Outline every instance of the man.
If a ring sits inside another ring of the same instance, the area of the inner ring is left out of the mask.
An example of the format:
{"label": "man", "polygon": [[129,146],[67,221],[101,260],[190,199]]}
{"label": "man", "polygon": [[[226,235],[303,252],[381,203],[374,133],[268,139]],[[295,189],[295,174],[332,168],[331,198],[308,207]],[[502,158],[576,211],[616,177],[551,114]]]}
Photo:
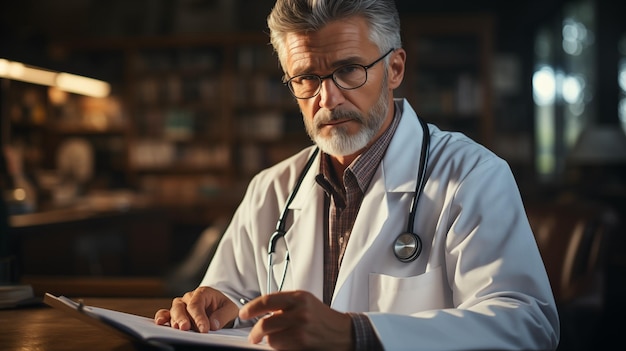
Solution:
{"label": "man", "polygon": [[[553,349],[558,344],[559,324],[552,292],[513,177],[505,162],[486,149],[458,133],[450,133],[422,124],[407,101],[393,98],[393,90],[403,82],[406,53],[401,47],[398,13],[392,0],[278,0],[268,19],[272,42],[285,74],[285,81],[300,107],[308,133],[321,152],[315,154],[313,146],[260,173],[252,181],[229,226],[199,288],[173,300],[171,308],[157,311],[154,322],[183,330],[194,329],[202,332],[241,325],[254,325],[249,335],[252,343],[265,340],[275,349],[310,349],[333,350],[370,349],[452,350],[469,349]],[[412,203],[416,201],[415,224],[408,230],[417,233],[422,242],[397,240],[406,227]],[[268,264],[268,248],[272,253],[272,263]],[[419,180],[426,180],[422,192]]]}

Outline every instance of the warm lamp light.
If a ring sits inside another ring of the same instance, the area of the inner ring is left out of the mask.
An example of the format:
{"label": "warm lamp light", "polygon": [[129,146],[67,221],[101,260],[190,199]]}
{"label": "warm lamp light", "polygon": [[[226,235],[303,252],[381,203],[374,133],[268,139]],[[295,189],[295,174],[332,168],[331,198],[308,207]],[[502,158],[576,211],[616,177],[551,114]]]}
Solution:
{"label": "warm lamp light", "polygon": [[110,92],[110,85],[106,82],[90,78],[62,72],[56,72],[26,65],[22,63],[11,61],[4,59],[0,59],[0,78],[5,78],[53,87],[56,87],[64,91],[93,97],[102,98],[108,96]]}
{"label": "warm lamp light", "polygon": [[31,83],[50,86],[54,84],[56,73],[51,71],[30,67],[18,62],[14,62],[3,59],[0,59],[0,77],[23,81]]}
{"label": "warm lamp light", "polygon": [[102,98],[108,96],[110,92],[110,86],[108,83],[98,80],[67,73],[59,73],[56,77],[56,87],[65,91],[89,96]]}

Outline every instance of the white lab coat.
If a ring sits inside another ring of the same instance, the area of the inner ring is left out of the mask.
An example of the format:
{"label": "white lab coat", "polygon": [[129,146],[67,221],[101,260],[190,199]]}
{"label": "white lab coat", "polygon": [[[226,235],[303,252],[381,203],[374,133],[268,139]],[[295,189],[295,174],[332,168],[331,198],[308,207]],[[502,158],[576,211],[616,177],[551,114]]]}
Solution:
{"label": "white lab coat", "polygon": [[[559,322],[551,288],[513,176],[506,162],[461,134],[444,132],[430,124],[431,143],[425,188],[418,205],[415,227],[423,242],[422,254],[413,262],[403,264],[393,254],[393,244],[397,236],[405,230],[410,203],[416,184],[423,132],[414,111],[406,101],[398,100],[395,105],[403,109],[402,119],[385,155],[365,195],[344,255],[331,305],[336,311],[366,312],[385,349],[398,350],[554,349],[559,341]],[[268,241],[292,188],[312,150],[308,149],[258,174],[252,181],[224,236],[201,285],[218,288],[238,303],[240,298],[250,299],[266,292]],[[277,250],[279,256],[283,255],[285,241],[291,256],[283,290],[300,289],[309,291],[322,300],[323,292],[323,191],[313,180],[319,169],[319,156],[290,206],[285,239]],[[274,275],[276,282],[282,277],[282,258],[277,258]]]}

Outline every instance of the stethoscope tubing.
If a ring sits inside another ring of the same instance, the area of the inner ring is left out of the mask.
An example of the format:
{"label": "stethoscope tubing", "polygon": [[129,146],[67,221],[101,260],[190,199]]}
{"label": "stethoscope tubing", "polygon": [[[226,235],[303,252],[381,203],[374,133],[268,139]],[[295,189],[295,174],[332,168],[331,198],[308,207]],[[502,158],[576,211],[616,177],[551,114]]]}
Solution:
{"label": "stethoscope tubing", "polygon": [[426,170],[429,159],[430,136],[429,129],[425,121],[420,118],[418,118],[423,130],[423,135],[418,173],[418,181],[416,185],[415,195],[413,197],[407,222],[407,232],[413,232],[415,218],[417,211],[417,206],[425,185],[426,179]]}
{"label": "stethoscope tubing", "polygon": [[[426,172],[429,159],[430,139],[430,132],[427,123],[418,117],[418,119],[423,131],[420,159],[418,169],[418,180],[416,186],[415,192],[413,196],[407,221],[407,230],[398,236],[394,245],[394,253],[401,262],[409,262],[415,260],[421,252],[421,241],[418,235],[413,231],[419,199],[424,189],[426,181]],[[289,208],[299,189],[306,175],[314,162],[319,150],[317,146],[307,161],[294,186],[284,206],[280,216],[277,222],[275,231],[271,236],[268,245],[268,268],[267,293],[271,293],[271,284],[273,280],[273,258],[278,240],[286,235],[286,218],[289,212]],[[281,282],[278,287],[278,291],[281,291],[284,282],[289,261],[289,251],[287,249]],[[400,254],[398,247],[405,248],[410,247],[409,254]],[[404,240],[409,234],[413,243],[407,245]]]}
{"label": "stethoscope tubing", "polygon": [[[296,195],[305,177],[319,152],[319,148],[317,146],[308,160],[298,178],[293,190],[291,192],[284,206],[281,214],[277,222],[275,231],[270,238],[268,245],[268,268],[267,291],[269,294],[271,291],[271,284],[273,280],[273,257],[276,249],[276,245],[279,239],[285,236],[286,232],[285,228],[287,215],[289,210],[289,207]],[[285,264],[281,281],[277,290],[281,292],[286,275],[287,268],[289,263],[289,252],[287,248],[285,259]]]}

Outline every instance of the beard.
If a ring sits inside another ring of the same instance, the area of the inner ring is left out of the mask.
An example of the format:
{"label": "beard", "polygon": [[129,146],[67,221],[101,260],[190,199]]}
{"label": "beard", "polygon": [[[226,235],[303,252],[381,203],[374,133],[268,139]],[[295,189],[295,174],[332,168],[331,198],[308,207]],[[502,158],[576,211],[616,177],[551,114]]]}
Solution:
{"label": "beard", "polygon": [[[304,118],[306,130],[312,141],[324,152],[330,155],[337,156],[345,156],[353,154],[364,148],[371,142],[373,137],[378,133],[386,118],[388,111],[388,99],[389,93],[387,87],[386,80],[383,80],[383,84],[379,98],[369,111],[366,116],[356,111],[335,110],[331,111],[326,109],[322,109],[317,112],[312,120]],[[321,134],[321,129],[324,124],[341,119],[352,119],[361,125],[356,134],[351,135],[346,126],[334,126],[326,136]]]}

